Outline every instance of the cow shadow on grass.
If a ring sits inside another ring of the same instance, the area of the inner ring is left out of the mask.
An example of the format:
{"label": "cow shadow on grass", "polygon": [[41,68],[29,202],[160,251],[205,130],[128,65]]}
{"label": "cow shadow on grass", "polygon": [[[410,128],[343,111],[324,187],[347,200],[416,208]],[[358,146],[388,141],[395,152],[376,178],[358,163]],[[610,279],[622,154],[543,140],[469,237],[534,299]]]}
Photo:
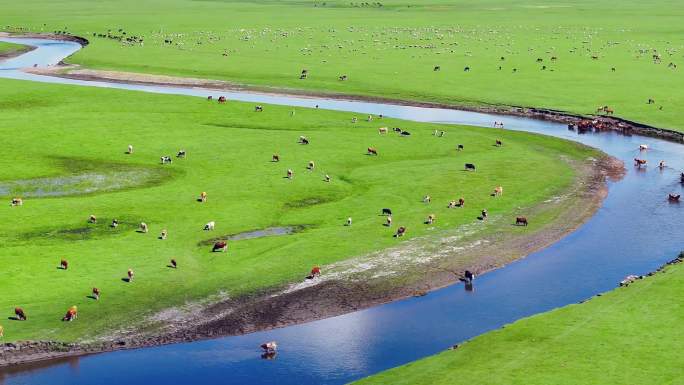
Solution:
{"label": "cow shadow on grass", "polygon": [[128,283],[132,282],[131,281],[131,279],[127,277],[125,277],[121,278],[122,281]]}

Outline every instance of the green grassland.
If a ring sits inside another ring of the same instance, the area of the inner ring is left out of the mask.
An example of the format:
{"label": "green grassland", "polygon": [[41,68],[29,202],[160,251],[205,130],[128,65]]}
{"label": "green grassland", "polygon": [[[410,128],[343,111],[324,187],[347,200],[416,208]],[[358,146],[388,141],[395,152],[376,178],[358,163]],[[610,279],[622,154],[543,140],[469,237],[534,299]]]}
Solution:
{"label": "green grassland", "polygon": [[[5,202],[0,223],[0,307],[9,317],[14,306],[22,306],[29,314],[29,322],[4,321],[5,340],[34,339],[75,340],[103,334],[164,308],[221,294],[233,297],[300,281],[314,264],[325,265],[396,245],[413,238],[475,222],[480,209],[485,208],[510,224],[516,214],[562,192],[575,181],[576,171],[564,159],[583,161],[600,153],[575,143],[542,136],[493,129],[409,123],[385,118],[380,121],[351,123],[351,113],[299,108],[293,117],[289,107],[265,106],[265,112],[255,112],[252,104],[231,102],[221,105],[198,98],[39,84],[2,79],[0,88],[3,152],[0,156],[0,194]],[[303,230],[291,235],[231,241],[228,253],[210,253],[211,238],[276,226],[294,226]],[[395,239],[379,214],[382,207],[392,207],[395,226],[408,226],[407,237]],[[554,220],[553,214],[536,218],[528,230],[507,225],[508,231],[521,234],[537,229]],[[411,137],[377,133],[381,125],[404,127],[412,133]],[[69,305],[79,305],[80,315],[77,322],[64,323],[59,320]],[[159,156],[173,155],[184,148],[189,156],[161,166]],[[463,209],[446,209],[447,201],[464,196],[469,204]],[[86,298],[93,286],[102,289],[102,299],[98,302]],[[489,195],[497,184],[506,187],[504,198],[493,198]],[[10,197],[18,195],[26,199],[22,207],[10,207]],[[431,212],[439,218],[433,228],[422,223]],[[141,220],[151,226],[149,234],[135,232]],[[122,281],[130,267],[137,277],[130,285]],[[478,172],[463,172],[464,161],[477,164]],[[208,221],[217,221],[213,233],[201,229]],[[367,146],[377,147],[380,156],[365,155]],[[201,191],[208,191],[208,203],[196,202]],[[123,223],[115,230],[107,226],[114,217]],[[309,137],[311,145],[297,144],[300,134]],[[56,268],[63,257],[70,265],[67,271]],[[179,262],[178,270],[166,267],[171,257]],[[447,130],[444,138],[432,136],[433,129]],[[432,195],[432,205],[421,203],[424,193]],[[156,239],[163,228],[170,232],[167,240]],[[86,223],[90,213],[98,216],[98,224]],[[281,163],[271,163],[271,154],[280,153]],[[285,178],[288,167],[296,172],[293,180]],[[311,159],[317,163],[314,172],[305,168]],[[505,147],[494,147],[495,138],[504,139]],[[125,154],[128,144],[134,144],[134,155]],[[455,152],[458,143],[465,144],[466,151]],[[353,226],[343,226],[348,216],[353,218]],[[323,182],[325,173],[333,177],[330,183]]]}
{"label": "green grassland", "polygon": [[[69,60],[87,67],[227,80],[257,86],[271,86],[411,100],[444,102],[461,105],[515,105],[552,108],[582,113],[595,113],[597,106],[610,105],[618,116],[665,128],[684,130],[684,115],[678,107],[684,103],[682,65],[684,61],[684,9],[678,1],[586,1],[476,0],[382,1],[382,6],[345,1],[257,1],[125,0],[113,2],[81,0],[43,0],[27,2],[1,1],[3,25],[40,32],[65,31],[88,38],[92,44]],[[144,38],[143,45],[94,36],[109,33],[113,36]],[[298,79],[302,68],[310,70],[307,80]],[[654,51],[663,57],[658,65],[651,60]],[[657,102],[651,106],[645,102],[651,97]],[[342,74],[349,76],[347,81],[337,80]],[[679,69],[668,67],[669,63],[679,64]],[[432,71],[439,64],[441,71]]]}
{"label": "green grassland", "polygon": [[16,44],[8,43],[4,42],[0,42],[0,55],[6,55],[10,55],[15,52],[21,51],[24,47],[20,45]]}
{"label": "green grassland", "polygon": [[566,307],[519,321],[502,329],[479,336],[455,349],[359,381],[358,385],[409,384],[455,385],[460,384],[544,384],[681,384],[684,360],[679,353],[684,337],[681,326],[684,313],[681,297],[684,292],[684,266],[678,265],[668,268],[665,272],[597,297],[585,303]]}

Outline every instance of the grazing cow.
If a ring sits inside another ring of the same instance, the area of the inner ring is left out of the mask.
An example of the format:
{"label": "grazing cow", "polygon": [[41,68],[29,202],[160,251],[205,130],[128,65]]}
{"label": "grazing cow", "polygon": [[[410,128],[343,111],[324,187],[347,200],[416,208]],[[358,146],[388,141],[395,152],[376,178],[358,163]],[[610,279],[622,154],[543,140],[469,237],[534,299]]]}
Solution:
{"label": "grazing cow", "polygon": [[11,206],[22,206],[23,204],[23,199],[21,198],[16,197],[11,200]]}
{"label": "grazing cow", "polygon": [[642,145],[639,145],[639,149],[640,151],[644,151],[648,149],[648,145],[644,144],[640,144]]}
{"label": "grazing cow", "polygon": [[171,156],[163,156],[159,159],[161,160],[161,164],[172,163],[172,159]]}
{"label": "grazing cow", "polygon": [[346,222],[346,226],[351,226],[352,224],[352,218],[350,217],[348,217]]}
{"label": "grazing cow", "polygon": [[464,150],[464,145],[460,144],[458,144],[457,149],[457,151],[461,151]]}
{"label": "grazing cow", "polygon": [[423,199],[423,202],[426,203],[430,203],[431,201],[431,197],[429,195],[425,195]]}
{"label": "grazing cow", "polygon": [[342,81],[346,81],[348,78],[348,76],[346,75],[341,75],[340,77],[339,75],[339,80]]}
{"label": "grazing cow", "polygon": [[203,230],[208,231],[214,230],[215,228],[215,222],[213,221],[209,221],[203,228]]}
{"label": "grazing cow", "polygon": [[383,208],[381,212],[381,215],[392,215],[392,210],[388,208]]}
{"label": "grazing cow", "polygon": [[226,241],[217,241],[219,242],[215,242],[212,249],[212,252],[223,252],[227,251],[228,247],[228,245]]}
{"label": "grazing cow", "polygon": [[495,196],[499,196],[503,195],[503,187],[501,186],[495,187],[493,195]]}
{"label": "grazing cow", "polygon": [[433,224],[434,221],[436,217],[435,218],[435,214],[431,214],[427,216],[426,224]]}
{"label": "grazing cow", "polygon": [[280,160],[280,158],[278,154],[273,154],[272,157],[272,162],[279,162]]}
{"label": "grazing cow", "polygon": [[386,217],[386,225],[387,227],[391,227],[392,223],[392,216],[390,215]]}
{"label": "grazing cow", "polygon": [[128,282],[132,282],[134,277],[134,273],[132,269],[130,267],[127,272]]}
{"label": "grazing cow", "polygon": [[141,222],[139,226],[140,231],[143,233],[147,233],[148,231],[148,226],[145,222]]}
{"label": "grazing cow", "polygon": [[15,312],[16,319],[22,321],[26,321],[27,319],[27,317],[25,311],[20,307],[15,307],[14,313]]}
{"label": "grazing cow", "polygon": [[177,261],[175,259],[171,259],[170,262],[170,266],[173,268],[177,268]]}
{"label": "grazing cow", "polygon": [[528,226],[528,221],[526,217],[516,217],[516,225]]}
{"label": "grazing cow", "polygon": [[203,191],[204,192],[201,192],[199,200],[200,202],[205,203],[207,200],[207,193]]}
{"label": "grazing cow", "polygon": [[315,162],[314,161],[310,161],[307,166],[307,169],[312,170],[310,171],[314,170],[315,166]]}
{"label": "grazing cow", "polygon": [[373,120],[373,116],[372,115],[368,115],[366,120],[368,121],[366,122],[371,122]]}
{"label": "grazing cow", "polygon": [[388,133],[388,127],[380,127],[378,130],[380,134],[384,134]]}
{"label": "grazing cow", "polygon": [[637,167],[641,168],[641,166],[646,166],[647,162],[648,161],[644,159],[634,158],[635,164]]}
{"label": "grazing cow", "polygon": [[376,149],[372,147],[368,147],[367,150],[367,155],[378,155],[377,149]]}
{"label": "grazing cow", "polygon": [[210,94],[207,98],[208,101],[212,101],[213,100],[213,96],[211,95]]}
{"label": "grazing cow", "polygon": [[357,123],[358,120],[357,117],[353,117],[351,121],[353,123]]}
{"label": "grazing cow", "polygon": [[662,159],[659,163],[659,169],[661,169],[661,170],[665,168],[666,166],[664,161]]}
{"label": "grazing cow", "polygon": [[255,108],[255,112],[263,112],[263,106],[259,105],[256,105]]}
{"label": "grazing cow", "polygon": [[465,66],[467,67],[464,67],[464,72],[469,72],[470,71],[470,67],[469,66]]}
{"label": "grazing cow", "polygon": [[397,230],[396,234],[395,232],[395,237],[402,237],[406,232],[406,227],[402,226],[400,226]]}
{"label": "grazing cow", "polygon": [[501,147],[503,144],[501,140],[496,140],[495,144],[497,147]]}
{"label": "grazing cow", "polygon": [[159,239],[164,240],[167,238],[168,234],[167,230],[165,229],[163,229],[160,234]]}
{"label": "grazing cow", "polygon": [[467,269],[464,273],[464,278],[467,283],[472,283],[472,282],[475,278],[475,274],[468,270]]}
{"label": "grazing cow", "polygon": [[310,272],[310,275],[306,277],[309,279],[312,279],[321,275],[321,268],[318,266],[313,266]]}
{"label": "grazing cow", "polygon": [[453,208],[457,207],[457,202],[455,200],[451,200],[448,204],[447,208]]}
{"label": "grazing cow", "polygon": [[218,99],[218,103],[221,104],[227,103],[226,102],[227,100],[225,96],[220,96]]}
{"label": "grazing cow", "polygon": [[464,207],[465,200],[463,199],[465,198],[459,198],[457,206],[460,207]]}
{"label": "grazing cow", "polygon": [[445,131],[440,131],[438,137],[444,137],[445,133]]}
{"label": "grazing cow", "polygon": [[97,219],[95,215],[90,215],[88,221],[90,223],[97,223]]}
{"label": "grazing cow", "polygon": [[133,154],[133,147],[132,145],[128,145],[127,155],[128,154]]}
{"label": "grazing cow", "polygon": [[470,163],[466,163],[465,166],[465,170],[468,171],[474,171],[476,170],[475,165]]}
{"label": "grazing cow", "polygon": [[60,262],[60,268],[63,270],[67,270],[68,268],[68,261],[64,259],[63,258]]}
{"label": "grazing cow", "polygon": [[304,136],[300,136],[299,139],[298,143],[305,145],[308,145],[309,143],[309,139]]}
{"label": "grazing cow", "polygon": [[120,222],[116,219],[113,219],[111,225],[109,225],[113,228],[114,228],[118,227],[119,223]]}
{"label": "grazing cow", "polygon": [[539,63],[543,62],[543,58],[537,58],[537,63]]}
{"label": "grazing cow", "polygon": [[176,157],[179,158],[185,158],[186,156],[186,151],[184,150],[179,150],[177,153]]}
{"label": "grazing cow", "polygon": [[302,80],[307,78],[308,76],[308,74],[307,73],[303,73],[299,76],[300,77],[298,78]]}
{"label": "grazing cow", "polygon": [[260,346],[264,351],[266,353],[275,353],[277,349],[277,344],[275,341],[272,341],[261,344]]}
{"label": "grazing cow", "polygon": [[95,300],[99,300],[100,296],[100,289],[96,287],[95,286],[92,290],[92,296]]}
{"label": "grazing cow", "polygon": [[330,182],[331,180],[331,178],[327,173],[324,178],[325,183],[326,182]]}
{"label": "grazing cow", "polygon": [[487,219],[488,213],[489,212],[485,209],[482,209],[481,212],[481,216],[482,220],[483,220]]}
{"label": "grazing cow", "polygon": [[655,100],[651,98],[649,98],[647,102],[647,104],[655,104]]}
{"label": "grazing cow", "polygon": [[433,69],[433,71],[439,71],[441,70],[441,66],[435,66]]}
{"label": "grazing cow", "polygon": [[287,175],[285,176],[289,179],[292,179],[293,177],[293,171],[292,169],[288,169],[287,171]]}
{"label": "grazing cow", "polygon": [[679,202],[680,200],[681,195],[679,194],[670,193],[669,195],[668,193],[668,200],[671,202]]}
{"label": "grazing cow", "polygon": [[77,308],[74,304],[74,306],[70,307],[65,315],[62,320],[65,321],[69,322],[75,320],[77,317]]}

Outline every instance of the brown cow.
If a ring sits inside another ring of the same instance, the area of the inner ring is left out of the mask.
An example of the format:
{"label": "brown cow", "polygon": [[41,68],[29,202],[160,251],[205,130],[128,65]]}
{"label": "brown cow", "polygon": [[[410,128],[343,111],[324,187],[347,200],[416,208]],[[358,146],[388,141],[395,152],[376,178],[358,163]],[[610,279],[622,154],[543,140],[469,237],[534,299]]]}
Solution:
{"label": "brown cow", "polygon": [[398,228],[396,233],[395,236],[396,237],[402,237],[406,232],[406,227],[402,226]]}
{"label": "brown cow", "polygon": [[672,193],[668,194],[668,200],[671,202],[679,202],[680,200],[681,194],[677,194]]}
{"label": "brown cow", "polygon": [[68,268],[68,261],[64,259],[63,258],[60,262],[60,268],[64,270],[67,270]]}
{"label": "brown cow", "polygon": [[92,290],[92,296],[95,300],[99,300],[100,294],[100,289],[96,287],[95,286]]}
{"label": "brown cow", "polygon": [[218,103],[223,104],[224,102],[225,104],[227,100],[225,96],[220,96],[218,99]]}
{"label": "brown cow", "polygon": [[502,141],[497,139],[495,142],[495,144],[498,148],[499,147],[503,145]]}
{"label": "brown cow", "polygon": [[62,320],[65,321],[69,322],[74,320],[77,318],[78,314],[77,308],[74,304],[74,306],[70,307],[65,315]]}
{"label": "brown cow", "polygon": [[372,147],[368,147],[367,150],[367,155],[378,155],[377,149],[376,149]]}
{"label": "brown cow", "polygon": [[526,226],[528,225],[528,221],[526,217],[517,217],[516,220],[516,225],[521,225]]}
{"label": "brown cow", "polygon": [[91,223],[97,223],[97,219],[95,215],[90,215],[89,218],[88,222]]}
{"label": "brown cow", "polygon": [[644,159],[634,158],[635,164],[637,167],[641,168],[641,166],[646,166],[647,162],[648,161]]}
{"label": "brown cow", "polygon": [[321,268],[318,266],[313,266],[310,272],[310,275],[309,275],[305,278],[309,279],[313,279],[320,276],[321,274]]}
{"label": "brown cow", "polygon": [[201,192],[199,200],[200,202],[205,203],[207,200],[207,193],[205,192]]}
{"label": "brown cow", "polygon": [[15,307],[15,315],[17,320],[26,321],[27,319],[27,317],[25,311],[20,307]]}
{"label": "brown cow", "polygon": [[134,277],[134,273],[132,269],[129,268],[127,272],[128,280],[128,282],[132,282]]}
{"label": "brown cow", "polygon": [[228,247],[228,246],[226,241],[219,241],[213,244],[212,252],[223,252],[227,251]]}

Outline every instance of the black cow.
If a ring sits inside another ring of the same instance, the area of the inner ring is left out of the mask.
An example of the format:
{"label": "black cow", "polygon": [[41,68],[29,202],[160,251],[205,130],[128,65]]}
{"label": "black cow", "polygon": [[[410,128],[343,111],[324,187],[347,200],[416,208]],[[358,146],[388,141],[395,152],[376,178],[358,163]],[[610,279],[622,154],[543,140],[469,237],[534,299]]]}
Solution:
{"label": "black cow", "polygon": [[472,283],[475,277],[475,274],[468,270],[466,270],[464,274],[465,281],[468,283]]}
{"label": "black cow", "polygon": [[382,211],[382,215],[392,215],[392,213],[391,209],[387,208],[383,208]]}
{"label": "black cow", "polygon": [[464,145],[460,144],[457,146],[457,151],[460,151],[464,149]]}
{"label": "black cow", "polygon": [[470,163],[466,163],[465,166],[465,170],[468,171],[475,171],[476,169],[475,165]]}

